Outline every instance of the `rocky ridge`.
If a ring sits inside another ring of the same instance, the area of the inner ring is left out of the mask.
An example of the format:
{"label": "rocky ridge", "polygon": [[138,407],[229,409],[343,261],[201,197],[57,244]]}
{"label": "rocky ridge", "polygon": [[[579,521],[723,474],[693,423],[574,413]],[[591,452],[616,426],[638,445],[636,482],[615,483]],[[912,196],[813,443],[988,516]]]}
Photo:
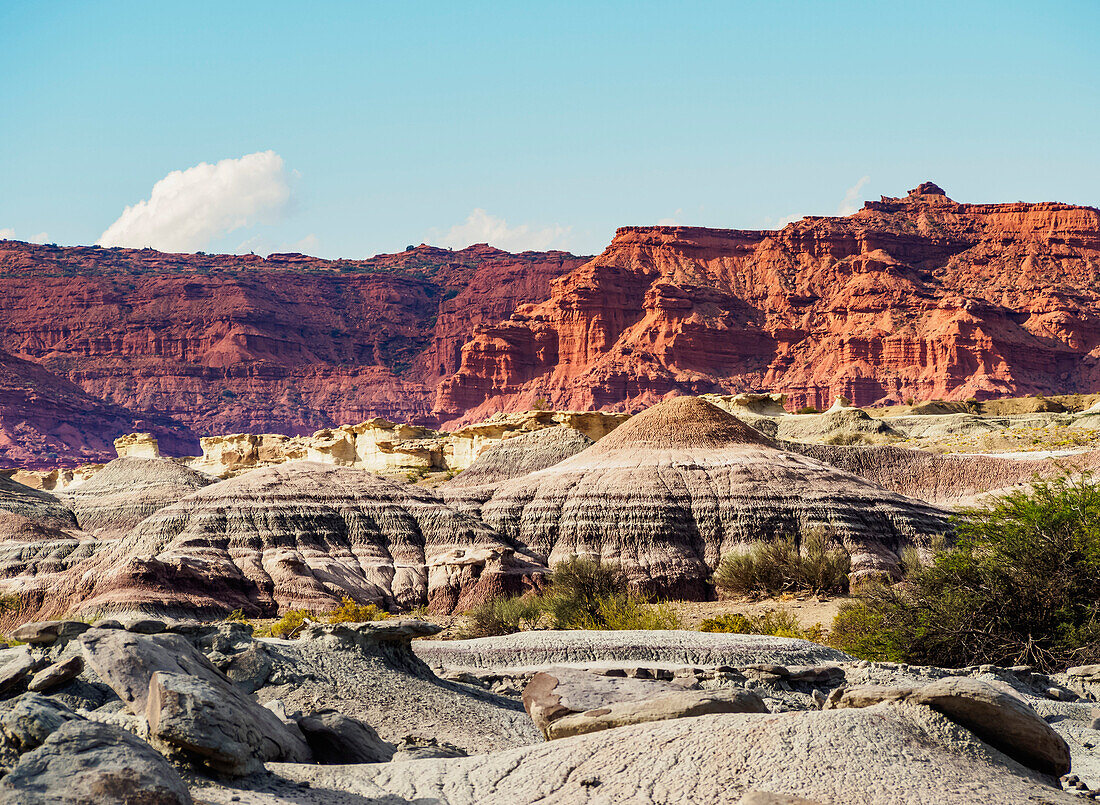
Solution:
{"label": "rocky ridge", "polygon": [[884,198],[845,218],[806,217],[777,231],[720,230],[678,226],[620,228],[604,253],[553,282],[548,300],[519,308],[507,321],[481,330],[463,348],[462,367],[440,385],[436,406],[444,419],[468,423],[492,411],[523,409],[540,397],[557,407],[598,408],[625,404],[631,411],[668,394],[728,393],[764,389],[786,394],[792,407],[827,407],[840,395],[858,404],[936,398],[958,400],[1028,393],[1095,391],[1100,299],[1094,285],[1100,258],[1100,210],[1053,203],[957,204],[929,182],[901,198]]}

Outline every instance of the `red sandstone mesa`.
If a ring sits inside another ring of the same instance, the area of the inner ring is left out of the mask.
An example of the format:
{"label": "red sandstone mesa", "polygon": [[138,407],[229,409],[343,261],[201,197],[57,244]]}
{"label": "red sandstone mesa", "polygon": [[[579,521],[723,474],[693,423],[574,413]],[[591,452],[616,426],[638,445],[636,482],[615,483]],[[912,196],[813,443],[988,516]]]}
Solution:
{"label": "red sandstone mesa", "polygon": [[[38,423],[36,410],[10,403],[0,426],[0,462],[46,465],[46,443],[62,459],[110,458],[109,440],[125,431],[122,421],[159,417],[183,438],[236,431],[299,433],[376,416],[445,426],[482,419],[497,411],[526,410],[540,399],[553,408],[641,408],[671,394],[766,390],[788,393],[790,406],[825,406],[842,394],[858,405],[916,397],[956,399],[1100,390],[1100,210],[1055,203],[959,204],[928,182],[901,199],[882,198],[850,217],[807,218],[774,232],[675,227],[623,227],[603,254],[589,261],[559,252],[512,255],[482,245],[456,252],[424,246],[363,261],[326,261],[299,255],[246,256],[174,255],[145,250],[52,247],[0,241],[0,349],[35,364],[121,411],[112,424],[68,423],[86,436],[61,435],[56,418]],[[19,384],[0,376],[0,398]]]}
{"label": "red sandstone mesa", "polygon": [[807,217],[778,231],[745,231],[676,227],[622,227],[603,254],[553,282],[549,300],[520,308],[506,321],[481,331],[464,346],[461,369],[441,384],[436,406],[443,420],[474,421],[493,411],[523,409],[539,396],[555,407],[584,408],[626,404],[631,410],[669,393],[733,392],[763,388],[788,394],[791,406],[826,406],[841,394],[859,405],[910,398],[963,398],[1100,389],[1095,350],[1100,343],[1100,288],[1100,210],[1054,203],[981,205],[956,203],[928,182],[901,199],[885,198],[846,218]]}

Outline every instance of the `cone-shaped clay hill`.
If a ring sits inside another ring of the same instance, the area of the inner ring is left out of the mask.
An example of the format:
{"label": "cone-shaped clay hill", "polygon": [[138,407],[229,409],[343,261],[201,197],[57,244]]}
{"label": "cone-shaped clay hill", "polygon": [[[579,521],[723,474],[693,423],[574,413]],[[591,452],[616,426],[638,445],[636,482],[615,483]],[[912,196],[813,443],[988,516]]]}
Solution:
{"label": "cone-shaped clay hill", "polygon": [[169,613],[218,614],[240,608],[249,614],[269,614],[297,607],[324,611],[348,596],[357,601],[411,607],[426,603],[444,611],[488,595],[520,591],[533,568],[517,559],[484,524],[449,507],[427,490],[390,481],[357,469],[305,462],[293,462],[257,470],[201,489],[158,511],[74,570],[60,590],[46,592],[46,608],[51,597],[60,596],[59,606],[86,611],[108,611],[132,608]]}
{"label": "cone-shaped clay hill", "polygon": [[501,483],[554,465],[580,452],[593,444],[593,440],[572,427],[561,426],[541,429],[502,440],[485,451],[466,470],[438,488],[446,503],[461,510],[476,514]]}
{"label": "cone-shaped clay hill", "polygon": [[216,479],[169,460],[156,458],[122,457],[112,461],[88,481],[66,494],[81,529],[99,536],[124,533],[158,510],[215,481]]}
{"label": "cone-shaped clay hill", "polygon": [[64,504],[51,494],[25,486],[4,475],[0,475],[0,512],[6,513],[53,528],[76,528],[77,524],[73,514]]}
{"label": "cone-shaped clay hill", "polygon": [[852,556],[852,576],[895,569],[901,547],[949,530],[946,511],[882,489],[867,481],[810,458],[778,449],[764,436],[717,407],[696,398],[678,397],[661,403],[636,416],[586,450],[551,467],[501,484],[482,510],[484,521],[551,564],[573,554],[589,554],[620,562],[634,584],[658,595],[693,598],[707,595],[705,582],[723,555],[736,551],[746,543],[782,535],[799,536],[821,528],[835,536]]}

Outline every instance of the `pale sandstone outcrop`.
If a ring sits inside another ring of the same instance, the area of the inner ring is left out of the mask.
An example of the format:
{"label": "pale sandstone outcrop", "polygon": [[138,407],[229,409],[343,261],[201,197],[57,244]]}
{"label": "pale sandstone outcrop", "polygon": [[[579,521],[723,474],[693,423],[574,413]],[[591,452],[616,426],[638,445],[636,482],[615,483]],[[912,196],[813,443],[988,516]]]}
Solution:
{"label": "pale sandstone outcrop", "polygon": [[16,469],[11,473],[11,479],[28,487],[50,492],[60,492],[83,483],[95,475],[105,464],[92,463],[70,468],[60,468],[49,470],[38,470]]}
{"label": "pale sandstone outcrop", "polygon": [[824,528],[851,554],[853,580],[869,574],[897,574],[900,549],[950,531],[947,513],[920,501],[897,495],[822,463],[778,448],[773,442],[724,411],[693,397],[669,399],[639,414],[588,449],[547,469],[502,483],[481,509],[482,518],[505,538],[521,544],[550,566],[573,555],[589,555],[620,563],[632,584],[658,596],[696,598],[708,596],[707,581],[723,555],[743,549],[749,542],[787,535],[797,537]]}
{"label": "pale sandstone outcrop", "polygon": [[446,452],[449,467],[459,470],[469,467],[484,450],[507,436],[554,426],[564,425],[580,432],[593,441],[597,441],[630,418],[630,414],[599,411],[545,411],[537,410],[510,414],[497,414],[482,422],[467,425],[452,432],[449,436]]}
{"label": "pale sandstone outcrop", "polygon": [[132,433],[121,436],[114,440],[114,448],[119,457],[154,458],[161,458],[158,441],[153,433]]}

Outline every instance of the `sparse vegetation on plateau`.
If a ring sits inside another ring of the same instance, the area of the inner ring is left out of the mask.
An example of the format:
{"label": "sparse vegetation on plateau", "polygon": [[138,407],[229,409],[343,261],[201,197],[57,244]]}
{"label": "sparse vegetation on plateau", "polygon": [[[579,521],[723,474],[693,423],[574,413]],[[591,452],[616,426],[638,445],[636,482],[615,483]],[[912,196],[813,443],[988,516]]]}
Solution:
{"label": "sparse vegetation on plateau", "polygon": [[[311,622],[321,622],[333,624],[353,622],[358,623],[388,619],[389,614],[374,604],[361,605],[345,595],[340,606],[328,612],[320,613],[304,609],[290,609],[281,618],[270,624],[257,628],[254,633],[256,636],[289,639],[296,637],[303,627]],[[227,620],[236,620],[249,622],[239,609],[228,615]]]}
{"label": "sparse vegetation on plateau", "polygon": [[711,632],[768,635],[804,639],[820,643],[824,642],[825,632],[820,623],[810,627],[802,627],[793,613],[788,610],[772,610],[758,615],[748,616],[738,613],[731,613],[704,620],[699,627],[700,631]]}
{"label": "sparse vegetation on plateau", "polygon": [[487,602],[468,611],[467,636],[474,637],[507,634],[527,628],[544,627],[558,629],[643,629],[648,630],[680,628],[680,619],[667,604],[650,602],[645,596],[630,590],[626,577],[617,565],[582,557],[574,557],[554,567],[549,587],[544,593]]}

